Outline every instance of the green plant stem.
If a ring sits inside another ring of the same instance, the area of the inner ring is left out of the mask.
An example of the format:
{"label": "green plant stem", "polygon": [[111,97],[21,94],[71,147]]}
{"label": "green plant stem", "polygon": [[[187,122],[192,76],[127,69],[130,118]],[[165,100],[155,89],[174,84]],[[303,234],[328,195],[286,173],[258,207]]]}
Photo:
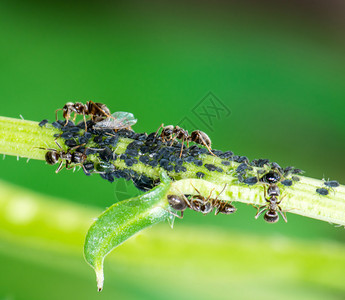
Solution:
{"label": "green plant stem", "polygon": [[[258,184],[251,186],[238,182],[234,172],[239,164],[234,162],[229,166],[221,166],[222,159],[208,155],[201,155],[203,162],[220,166],[225,170],[221,173],[208,171],[204,166],[199,167],[191,163],[183,163],[188,171],[179,173],[173,172],[168,172],[169,176],[175,180],[170,191],[179,194],[196,194],[195,186],[205,198],[210,195],[214,198],[220,193],[227,183],[227,187],[221,196],[221,200],[237,201],[255,205],[265,205],[264,184]],[[280,207],[285,211],[345,226],[345,186],[342,185],[330,191],[327,196],[322,196],[316,193],[317,188],[325,187],[323,181],[302,176],[299,176],[300,181],[295,183],[290,187],[279,185],[283,199]],[[58,149],[53,135],[61,132],[48,124],[41,128],[36,122],[0,117],[0,153],[17,156],[43,160],[46,150],[42,150],[37,147]],[[127,168],[154,179],[159,179],[160,167],[150,167],[139,162],[131,167],[127,167],[123,160],[118,159],[112,163],[117,168],[122,169]],[[122,154],[132,140],[127,138],[120,138],[115,150],[116,154]],[[198,171],[205,173],[205,179],[195,179]],[[89,159],[94,162],[98,162],[97,155],[92,155]],[[66,150],[62,139],[59,144]],[[252,174],[256,174],[257,169],[253,168]],[[95,145],[91,143],[86,146],[91,147]]]}

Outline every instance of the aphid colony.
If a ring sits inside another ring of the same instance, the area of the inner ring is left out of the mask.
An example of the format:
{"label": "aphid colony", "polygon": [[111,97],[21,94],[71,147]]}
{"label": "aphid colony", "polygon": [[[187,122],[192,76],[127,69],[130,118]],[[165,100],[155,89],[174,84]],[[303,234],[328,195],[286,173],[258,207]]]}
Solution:
{"label": "aphid colony", "polygon": [[[264,213],[264,220],[272,224],[279,220],[279,214],[287,221],[285,214],[280,205],[284,197],[281,190],[292,187],[294,183],[300,180],[297,175],[302,174],[302,170],[292,167],[281,168],[277,163],[271,162],[267,159],[254,159],[251,163],[246,156],[239,156],[230,151],[211,150],[211,141],[207,134],[199,130],[195,130],[190,134],[184,129],[178,126],[160,126],[157,131],[149,134],[145,133],[136,133],[130,128],[138,122],[130,112],[119,112],[111,113],[105,104],[90,101],[85,104],[79,103],[68,103],[62,108],[64,120],[57,120],[51,124],[61,132],[54,136],[59,150],[37,147],[47,151],[45,155],[46,162],[51,165],[59,163],[56,173],[64,167],[70,169],[80,165],[87,176],[94,172],[110,182],[117,178],[132,180],[135,186],[142,191],[150,190],[159,183],[159,179],[143,173],[136,165],[141,165],[146,167],[166,170],[169,176],[174,179],[191,178],[211,178],[213,172],[222,173],[234,176],[235,180],[226,184],[235,184],[251,186],[258,185],[262,186],[266,204],[257,209],[256,219]],[[208,197],[204,196],[193,186],[195,193],[191,195],[176,194],[168,195],[167,199],[170,205],[172,214],[178,216],[174,211],[179,211],[182,217],[184,212],[187,208],[207,215],[214,210],[216,214],[233,214],[237,209],[229,202],[221,199],[221,195],[226,191],[226,185],[215,198],[212,191]],[[322,196],[328,195],[330,189],[336,188],[340,184],[335,181],[324,181],[324,187],[317,188],[316,193]],[[127,145],[125,150],[118,150],[117,146],[120,140]],[[75,125],[76,115],[82,115],[84,120]],[[44,120],[39,123],[41,127],[47,125],[48,121]],[[60,145],[57,140],[61,138],[66,147]],[[90,116],[90,120],[86,121],[86,116]],[[73,121],[70,119],[74,112]],[[214,164],[216,158],[219,162]],[[190,146],[190,142],[196,143]]]}

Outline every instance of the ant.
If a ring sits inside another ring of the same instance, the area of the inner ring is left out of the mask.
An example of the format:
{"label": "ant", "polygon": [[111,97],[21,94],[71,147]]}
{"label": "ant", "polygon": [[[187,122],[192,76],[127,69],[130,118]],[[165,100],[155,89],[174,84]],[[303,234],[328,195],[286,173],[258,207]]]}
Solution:
{"label": "ant", "polygon": [[268,202],[267,204],[262,206],[258,208],[258,211],[254,219],[258,219],[260,215],[264,212],[266,212],[264,216],[265,221],[269,223],[276,223],[279,219],[278,211],[280,213],[285,222],[287,222],[287,220],[286,216],[279,205],[285,196],[283,196],[279,201],[278,198],[280,195],[280,190],[278,186],[274,183],[270,183],[266,194],[266,187],[264,187],[264,193],[266,202]]}
{"label": "ant", "polygon": [[[67,121],[71,118],[71,114],[74,113],[74,116],[73,121],[75,121],[77,115],[83,115],[83,117],[85,125],[85,132],[87,129],[86,120],[85,115],[90,115],[92,120],[94,121],[97,122],[101,121],[105,117],[110,117],[110,111],[106,105],[101,103],[95,103],[92,101],[87,101],[85,105],[83,103],[79,102],[74,102],[76,103],[70,102],[66,103],[62,109],[57,109],[55,113],[56,115],[56,120],[58,120],[58,116],[57,115],[58,111],[62,110],[63,112],[63,116],[66,120],[65,126],[69,122]],[[94,117],[96,118],[93,120],[93,116]]]}
{"label": "ant", "polygon": [[[192,196],[191,205],[193,210],[203,212],[201,213],[206,214],[210,213],[215,207],[215,215],[218,215],[218,213],[227,214],[235,213],[236,209],[231,203],[222,200],[218,200],[219,196],[223,193],[226,188],[227,184],[225,184],[223,189],[221,191],[217,196],[216,198],[211,198],[211,197],[213,190],[212,190],[207,198],[203,197],[200,193],[198,189],[192,184],[193,188],[197,191],[198,195],[196,195]],[[194,209],[193,207],[194,204]]]}
{"label": "ant", "polygon": [[[66,167],[66,169],[70,169],[74,168],[74,165],[70,167],[70,164],[80,164],[84,169],[83,163],[87,158],[86,154],[85,153],[75,152],[71,153],[71,151],[76,149],[83,145],[78,145],[74,147],[67,150],[67,151],[63,150],[60,144],[56,141],[55,142],[57,145],[61,150],[59,150],[47,148],[38,147],[38,149],[47,150],[48,150],[45,155],[45,159],[48,164],[52,165],[56,164],[59,160],[61,160],[60,164],[55,172],[57,173],[61,171],[63,167]],[[85,168],[84,171],[86,171]]]}
{"label": "ant", "polygon": [[188,131],[176,125],[177,126],[170,125],[166,126],[162,123],[156,132],[155,135],[156,137],[161,127],[162,131],[160,135],[163,141],[163,142],[168,141],[174,141],[177,137],[177,139],[182,140],[182,144],[180,154],[179,158],[180,157],[181,159],[184,143],[185,142],[187,142],[187,149],[189,146],[189,142],[194,142],[198,144],[203,145],[207,148],[211,155],[216,156],[211,150],[211,140],[206,133],[199,130],[195,130],[189,135]]}
{"label": "ant", "polygon": [[210,202],[206,202],[204,197],[200,196],[187,196],[183,194],[182,193],[182,197],[177,195],[169,195],[167,196],[169,204],[172,208],[178,211],[181,211],[181,216],[178,215],[173,213],[173,215],[177,217],[182,219],[184,211],[187,207],[193,210],[198,212],[202,212],[203,214],[207,214],[211,212],[213,209],[213,207]]}
{"label": "ant", "polygon": [[225,189],[227,185],[227,183],[223,189],[214,200],[211,198],[212,190],[207,198],[201,195],[194,185],[192,185],[198,194],[199,195],[193,195],[187,196],[182,194],[182,197],[177,195],[169,195],[167,196],[169,204],[172,208],[178,211],[181,211],[181,216],[174,214],[176,216],[183,219],[183,212],[187,207],[195,211],[203,213],[205,215],[211,212],[214,208],[216,209],[215,214],[216,216],[218,213],[229,214],[233,213],[237,210],[231,203],[225,202],[217,198],[222,194]]}
{"label": "ant", "polygon": [[264,196],[267,204],[259,207],[255,219],[257,219],[262,213],[266,211],[264,218],[266,222],[272,223],[276,223],[279,219],[278,211],[283,218],[286,223],[287,221],[286,217],[279,205],[285,196],[283,196],[279,201],[278,198],[280,195],[280,190],[277,183],[280,182],[283,176],[278,168],[274,168],[278,171],[271,170],[265,174],[260,178],[260,182],[264,184],[268,184],[268,189],[266,193],[266,188],[264,185]]}

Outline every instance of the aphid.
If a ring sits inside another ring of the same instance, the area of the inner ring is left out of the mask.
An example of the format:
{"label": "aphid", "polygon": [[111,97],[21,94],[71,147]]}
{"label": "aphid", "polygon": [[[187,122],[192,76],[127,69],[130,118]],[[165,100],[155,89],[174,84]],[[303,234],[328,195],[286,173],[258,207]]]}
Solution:
{"label": "aphid", "polygon": [[291,172],[291,173],[296,175],[301,174],[305,173],[304,172],[303,170],[299,169],[293,169]]}
{"label": "aphid", "polygon": [[246,184],[251,185],[255,185],[258,181],[257,177],[253,176],[254,177],[249,177],[243,180],[245,181],[242,181]]}
{"label": "aphid", "polygon": [[155,186],[155,181],[149,177],[143,174],[139,175],[138,173],[138,175],[133,177],[132,180],[134,184],[139,190],[143,191],[147,191],[151,189]]}
{"label": "aphid", "polygon": [[77,146],[77,142],[73,139],[67,139],[69,140],[65,140],[65,145],[69,147],[73,147]]}
{"label": "aphid", "polygon": [[101,148],[99,154],[100,159],[106,162],[109,162],[109,160],[116,160],[116,155],[109,147],[105,146],[102,150]]}
{"label": "aphid", "polygon": [[281,181],[281,185],[282,183],[283,185],[288,187],[292,186],[293,182],[293,181],[289,179],[284,179],[286,180]]}
{"label": "aphid", "polygon": [[196,175],[198,178],[204,178],[205,174],[202,172],[197,172]]}
{"label": "aphid", "polygon": [[[115,167],[112,163],[100,161],[100,162],[94,164],[94,167],[98,173],[110,173],[115,171]],[[118,170],[121,171],[123,170]]]}
{"label": "aphid", "polygon": [[42,127],[48,123],[49,121],[46,119],[45,119],[41,121],[38,125],[41,127]]}
{"label": "aphid", "polygon": [[257,213],[254,219],[258,219],[261,214],[265,212],[266,212],[264,216],[264,220],[269,223],[275,223],[279,220],[279,216],[278,212],[280,213],[285,222],[287,222],[286,216],[279,205],[284,197],[282,197],[279,201],[278,198],[280,195],[280,191],[279,187],[275,184],[271,183],[268,188],[267,192],[266,194],[266,189],[264,186],[265,201],[266,199],[267,204],[260,207],[259,208]]}
{"label": "aphid", "polygon": [[211,171],[215,171],[217,168],[215,165],[211,164],[206,164],[204,165],[207,170]]}
{"label": "aphid", "polygon": [[56,164],[59,160],[61,160],[59,165],[56,171],[54,172],[58,173],[64,167],[66,167],[66,169],[70,169],[74,167],[75,166],[69,166],[72,164],[76,164],[80,165],[84,168],[83,164],[85,161],[87,157],[85,153],[81,153],[76,151],[72,153],[71,151],[81,146],[81,145],[71,148],[66,151],[63,150],[60,144],[56,141],[55,142],[57,145],[61,150],[52,149],[48,149],[39,147],[39,149],[46,150],[48,150],[45,155],[45,159],[48,164],[52,165]]}
{"label": "aphid", "polygon": [[293,166],[289,166],[287,167],[283,170],[284,174],[284,176],[286,176],[290,174],[294,168]]}
{"label": "aphid", "polygon": [[193,162],[195,165],[201,167],[203,164],[202,160],[195,159]]}
{"label": "aphid", "polygon": [[254,160],[253,161],[254,165],[257,167],[264,167],[264,165],[268,165],[269,163],[269,159],[256,159]]}
{"label": "aphid", "polygon": [[319,188],[315,190],[317,191],[316,192],[321,195],[324,196],[328,195],[329,193],[328,189],[323,188]]}
{"label": "aphid", "polygon": [[337,181],[333,180],[331,181],[325,181],[324,184],[325,185],[330,188],[340,187],[338,186],[340,185]]}
{"label": "aphid", "polygon": [[128,112],[115,112],[102,121],[96,123],[93,128],[99,130],[101,130],[112,129],[116,131],[122,129],[127,129],[131,130],[131,126],[135,125],[137,121],[137,119],[135,119],[133,114]]}
{"label": "aphid", "polygon": [[96,103],[92,101],[89,101],[85,104],[78,102],[74,102],[76,103],[70,102],[66,103],[64,107],[61,109],[57,109],[55,113],[56,115],[56,120],[58,120],[58,116],[57,115],[58,111],[62,110],[63,112],[63,116],[66,120],[65,126],[69,122],[67,121],[71,118],[71,114],[74,113],[73,121],[74,120],[75,120],[77,115],[83,115],[83,117],[85,125],[85,130],[87,130],[86,120],[85,116],[90,115],[92,120],[96,122],[98,122],[104,119],[104,117],[109,117],[111,113],[110,112],[110,111],[106,105],[101,103]]}
{"label": "aphid", "polygon": [[248,169],[248,165],[246,163],[242,163],[237,167],[236,172],[240,174],[245,173],[245,170]]}
{"label": "aphid", "polygon": [[272,170],[276,170],[281,173],[283,172],[283,170],[278,163],[274,162],[271,163],[271,168]]}
{"label": "aphid", "polygon": [[297,176],[292,176],[291,179],[296,182],[300,181],[300,178]]}

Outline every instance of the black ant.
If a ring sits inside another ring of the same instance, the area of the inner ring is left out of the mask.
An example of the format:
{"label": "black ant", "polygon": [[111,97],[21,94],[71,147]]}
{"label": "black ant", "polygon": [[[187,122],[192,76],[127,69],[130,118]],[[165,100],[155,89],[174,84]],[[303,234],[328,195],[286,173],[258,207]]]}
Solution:
{"label": "black ant", "polygon": [[258,219],[260,215],[264,212],[266,212],[264,216],[265,221],[269,223],[276,223],[279,219],[278,211],[280,213],[285,222],[287,222],[287,219],[284,213],[279,205],[285,196],[278,200],[278,198],[280,195],[280,191],[279,187],[275,184],[274,183],[270,183],[266,194],[266,187],[264,187],[264,193],[266,202],[268,202],[267,204],[260,207],[259,208],[257,213],[254,219]]}
{"label": "black ant", "polygon": [[287,221],[286,217],[279,205],[285,196],[278,200],[278,198],[280,195],[280,190],[276,183],[280,182],[283,176],[280,171],[276,167],[277,171],[271,170],[262,176],[259,180],[264,184],[268,184],[269,186],[266,194],[266,188],[264,185],[264,196],[267,204],[259,207],[257,213],[255,217],[257,219],[262,213],[266,211],[264,218],[266,222],[272,223],[276,223],[279,219],[278,211],[283,218],[286,223]]}
{"label": "black ant", "polygon": [[83,164],[87,158],[86,154],[85,153],[75,152],[71,153],[71,151],[76,149],[83,145],[78,145],[74,147],[67,150],[67,151],[63,150],[60,144],[56,141],[55,142],[57,145],[61,150],[52,149],[39,147],[37,148],[44,150],[48,150],[45,155],[45,159],[48,164],[52,165],[56,164],[60,159],[61,161],[56,171],[55,170],[56,173],[60,172],[63,167],[66,167],[66,169],[70,169],[74,168],[74,165],[70,166],[72,164],[79,164],[84,168]]}
{"label": "black ant", "polygon": [[70,102],[66,103],[62,109],[57,109],[55,113],[56,115],[56,120],[58,120],[58,116],[57,115],[58,111],[62,110],[63,112],[63,116],[66,120],[66,125],[71,117],[71,114],[74,113],[74,116],[73,121],[75,121],[77,115],[83,115],[83,117],[85,125],[85,130],[87,130],[86,120],[85,116],[90,115],[92,120],[96,122],[98,122],[104,119],[104,117],[110,117],[111,112],[110,111],[106,105],[101,103],[94,103],[93,101],[89,101],[84,104],[80,102],[74,102],[76,103]]}
{"label": "black ant", "polygon": [[196,189],[194,185],[192,185],[198,194],[199,195],[191,195],[187,196],[182,194],[182,197],[177,195],[169,195],[167,196],[169,204],[172,208],[178,211],[181,211],[181,216],[174,214],[176,216],[183,219],[183,212],[187,207],[195,211],[203,213],[205,215],[211,212],[214,208],[216,209],[215,214],[216,216],[218,213],[229,214],[233,213],[237,210],[231,203],[225,202],[217,198],[222,194],[225,189],[227,185],[225,185],[222,191],[218,195],[215,199],[211,198],[212,190],[209,196],[206,198],[200,194],[200,192]]}
{"label": "black ant", "polygon": [[173,215],[174,215],[179,218],[183,218],[183,213],[184,211],[187,207],[193,210],[198,212],[202,212],[203,214],[207,214],[211,212],[213,209],[213,207],[210,202],[205,201],[205,198],[200,195],[195,196],[182,194],[182,196],[174,195],[169,195],[167,196],[169,204],[172,208],[178,211],[181,211],[181,216],[178,215],[173,213]]}
{"label": "black ant", "polygon": [[189,146],[189,142],[194,142],[201,145],[204,145],[213,156],[217,156],[211,151],[211,141],[207,134],[206,133],[199,130],[195,130],[189,135],[188,131],[176,125],[176,126],[171,125],[165,126],[162,123],[156,132],[155,136],[158,136],[157,135],[161,127],[162,131],[160,135],[163,141],[163,142],[168,141],[172,141],[176,139],[182,140],[182,144],[181,148],[180,157],[182,156],[183,146],[184,146],[184,142],[187,142],[187,149]]}
{"label": "black ant", "polygon": [[[224,187],[222,190],[217,196],[216,198],[211,198],[211,197],[213,190],[212,190],[207,198],[204,197],[194,185],[192,185],[195,190],[197,191],[198,195],[196,195],[192,196],[191,201],[191,205],[193,210],[203,212],[201,213],[206,214],[210,213],[215,207],[215,216],[219,213],[225,214],[229,214],[233,213],[237,210],[236,209],[231,203],[221,200],[218,199],[221,194],[223,193],[226,188],[227,184],[226,183]],[[194,203],[194,209],[193,206],[193,201]]]}

